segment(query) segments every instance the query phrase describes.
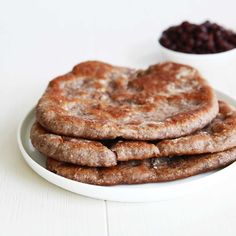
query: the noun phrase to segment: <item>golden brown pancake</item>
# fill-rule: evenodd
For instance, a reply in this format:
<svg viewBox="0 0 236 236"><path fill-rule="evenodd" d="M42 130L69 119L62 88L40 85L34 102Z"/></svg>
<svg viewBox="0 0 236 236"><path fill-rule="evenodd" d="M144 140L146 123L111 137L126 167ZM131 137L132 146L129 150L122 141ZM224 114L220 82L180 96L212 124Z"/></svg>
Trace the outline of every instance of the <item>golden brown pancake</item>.
<svg viewBox="0 0 236 236"><path fill-rule="evenodd" d="M195 69L189 66L168 62L151 66L146 70L136 70L128 68L119 67L96 61L89 61L76 65L72 71L51 81L48 86L44 94L37 105L36 112L37 121L47 130L53 133L73 137L92 139L109 139L122 138L132 140L153 140L170 138L174 138L189 134L206 126L218 114L218 104L214 91Z"/></svg>
<svg viewBox="0 0 236 236"><path fill-rule="evenodd" d="M227 166L236 160L236 147L223 152L208 154L169 158L162 158L148 159L140 161L136 161L120 162L117 166L106 168L108 167L84 167L59 161L49 158L47 160L47 169L59 175L76 181L89 184L109 186L109 185L132 184L154 183L167 181L171 181L184 178L214 170Z"/></svg>
<svg viewBox="0 0 236 236"><path fill-rule="evenodd" d="M176 156L218 152L226 150L236 146L236 112L234 108L224 102L220 101L219 104L220 109L218 114L212 122L201 130L189 135L180 138L149 142L145 141L138 141L112 140L100 141L88 140L80 138L72 138L53 134L47 131L37 123L34 124L31 130L31 141L35 148L45 155L53 158L57 160L86 166L115 166L118 161L137 160L141 160L153 157L169 157Z"/></svg>

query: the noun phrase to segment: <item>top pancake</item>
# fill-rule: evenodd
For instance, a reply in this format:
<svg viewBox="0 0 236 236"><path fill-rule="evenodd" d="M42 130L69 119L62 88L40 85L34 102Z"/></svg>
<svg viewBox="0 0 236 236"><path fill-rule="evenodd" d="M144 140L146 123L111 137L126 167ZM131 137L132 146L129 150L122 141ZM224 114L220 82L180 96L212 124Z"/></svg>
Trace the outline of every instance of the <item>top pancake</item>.
<svg viewBox="0 0 236 236"><path fill-rule="evenodd" d="M127 68L113 66L100 62L94 61L90 61L79 64L73 68L71 72L55 79L50 82L46 91L38 103L36 110L36 116L38 121L43 127L52 132L58 134L75 137L80 137L92 139L109 139L120 138L136 140L153 140L179 137L193 132L204 127L217 115L218 109L218 104L214 91L200 75L196 70L188 66L168 62L151 66L146 70L135 70Z"/></svg>

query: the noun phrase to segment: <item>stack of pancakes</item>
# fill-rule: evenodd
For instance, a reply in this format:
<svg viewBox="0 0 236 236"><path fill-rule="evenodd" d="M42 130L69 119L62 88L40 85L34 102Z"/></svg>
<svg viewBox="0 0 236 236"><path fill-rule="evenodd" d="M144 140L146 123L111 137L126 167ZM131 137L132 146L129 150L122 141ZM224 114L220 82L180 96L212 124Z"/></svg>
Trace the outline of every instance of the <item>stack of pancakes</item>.
<svg viewBox="0 0 236 236"><path fill-rule="evenodd" d="M34 147L41 153L47 156L47 168L57 174L80 182L99 185L136 184L169 181L187 177L227 166L236 160L236 110L223 101L218 101L213 90L194 68L169 62L151 66L146 70L136 70L122 67L118 67L95 61L88 61L75 66L72 71L51 81L36 108L36 121L31 130L31 140Z"/></svg>

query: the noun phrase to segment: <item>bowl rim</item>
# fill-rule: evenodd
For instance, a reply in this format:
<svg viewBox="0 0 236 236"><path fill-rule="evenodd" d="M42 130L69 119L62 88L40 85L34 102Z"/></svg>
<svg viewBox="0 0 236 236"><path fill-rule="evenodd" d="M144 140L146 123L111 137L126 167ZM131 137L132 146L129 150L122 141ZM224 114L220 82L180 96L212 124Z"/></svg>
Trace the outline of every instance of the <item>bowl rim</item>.
<svg viewBox="0 0 236 236"><path fill-rule="evenodd" d="M203 57L207 58L212 57L217 57L224 56L236 53L236 47L227 51L215 53L201 54L187 53L176 51L175 51L164 46L160 43L160 38L159 36L158 41L159 48L162 48L160 49L169 53L178 55L181 56L194 58L192 57Z"/></svg>

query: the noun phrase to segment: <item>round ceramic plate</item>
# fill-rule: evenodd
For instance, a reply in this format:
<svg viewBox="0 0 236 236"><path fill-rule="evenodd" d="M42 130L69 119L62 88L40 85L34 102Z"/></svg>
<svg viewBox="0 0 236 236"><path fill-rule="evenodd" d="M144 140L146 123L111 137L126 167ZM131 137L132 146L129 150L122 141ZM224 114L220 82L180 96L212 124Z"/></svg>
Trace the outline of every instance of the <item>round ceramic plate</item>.
<svg viewBox="0 0 236 236"><path fill-rule="evenodd" d="M30 141L30 128L35 120L34 109L32 109L20 123L17 135L18 143L21 152L25 160L32 169L38 174L50 182L60 187L78 194L98 199L115 201L130 202L136 202L159 201L177 197L206 189L208 185L219 184L223 177L228 175L230 171L235 169L236 163L234 163L223 169L216 171L190 177L185 179L162 183L143 184L135 185L123 185L107 187L86 184L74 181L55 174L49 171L45 167L46 157L41 154L36 150L35 150ZM218 98L226 101L236 107L236 101L228 96L220 92L217 92Z"/></svg>

